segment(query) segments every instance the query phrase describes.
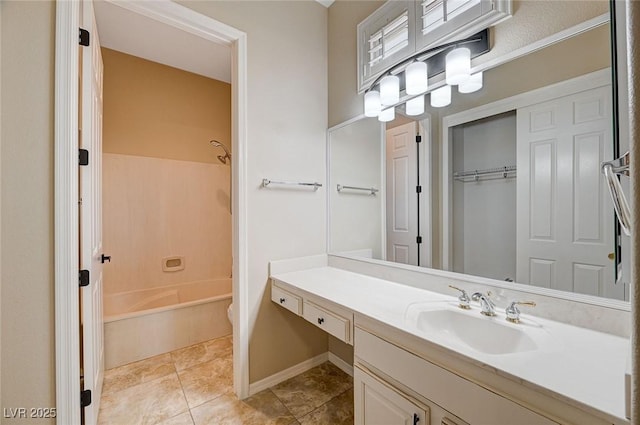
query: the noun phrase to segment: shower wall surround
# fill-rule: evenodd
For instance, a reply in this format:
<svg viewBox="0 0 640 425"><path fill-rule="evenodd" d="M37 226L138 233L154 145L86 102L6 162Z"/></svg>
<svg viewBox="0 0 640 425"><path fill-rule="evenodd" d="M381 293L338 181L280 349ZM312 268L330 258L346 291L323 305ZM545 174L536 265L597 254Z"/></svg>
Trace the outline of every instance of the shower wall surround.
<svg viewBox="0 0 640 425"><path fill-rule="evenodd" d="M115 154L103 154L104 249L113 256L110 266L104 268L105 293L109 294L139 289L146 289L186 282L229 277L231 272L231 214L229 210L230 175L228 166L194 162ZM163 271L163 257L184 256L184 270L172 272Z"/></svg>

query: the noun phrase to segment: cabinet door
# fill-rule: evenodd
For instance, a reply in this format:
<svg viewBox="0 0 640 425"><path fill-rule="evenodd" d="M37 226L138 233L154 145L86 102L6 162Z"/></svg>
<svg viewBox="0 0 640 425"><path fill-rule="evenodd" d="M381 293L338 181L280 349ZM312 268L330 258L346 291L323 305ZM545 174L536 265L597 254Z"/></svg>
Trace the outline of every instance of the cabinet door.
<svg viewBox="0 0 640 425"><path fill-rule="evenodd" d="M356 366L354 370L354 379L355 425L429 425L429 412L427 407L421 406L396 390Z"/></svg>

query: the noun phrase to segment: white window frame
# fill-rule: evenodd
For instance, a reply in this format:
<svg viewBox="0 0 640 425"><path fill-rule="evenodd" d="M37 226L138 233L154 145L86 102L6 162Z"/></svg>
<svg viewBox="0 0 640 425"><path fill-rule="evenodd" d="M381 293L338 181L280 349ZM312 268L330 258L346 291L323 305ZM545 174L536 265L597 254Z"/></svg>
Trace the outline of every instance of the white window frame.
<svg viewBox="0 0 640 425"><path fill-rule="evenodd" d="M358 93L364 92L374 80L386 70L417 53L444 43L467 37L499 23L511 16L512 12L512 0L481 0L479 4L468 9L426 34L422 34L422 8L423 0L412 0L411 2L405 1L388 1L358 25L357 29L358 69ZM409 42L407 47L380 61L373 66L368 66L369 58L368 52L369 37L379 31L383 26L392 21L406 8L414 8L409 11ZM452 0L443 0L445 3Z"/></svg>
<svg viewBox="0 0 640 425"><path fill-rule="evenodd" d="M357 26L358 76L358 87L360 92L386 69L395 64L400 62L415 53L415 1L388 1L363 21ZM374 66L369 66L369 40L371 36L382 30L383 27L392 22L401 15L406 10L408 17L408 45L389 56L379 61Z"/></svg>

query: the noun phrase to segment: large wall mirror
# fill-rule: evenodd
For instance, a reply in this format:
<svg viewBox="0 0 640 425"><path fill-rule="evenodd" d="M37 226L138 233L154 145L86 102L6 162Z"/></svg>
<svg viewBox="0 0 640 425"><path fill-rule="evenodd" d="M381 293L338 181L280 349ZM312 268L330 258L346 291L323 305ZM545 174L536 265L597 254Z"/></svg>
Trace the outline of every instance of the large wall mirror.
<svg viewBox="0 0 640 425"><path fill-rule="evenodd" d="M600 19L565 32L556 39L484 71L484 88L474 94L453 94L450 107L430 108L418 118L398 115L395 121L384 124L373 118L357 118L328 130L329 206L329 251L457 272L495 279L507 284L514 283L628 301L628 285L618 277L622 240L599 164L618 156L612 82L611 28L607 14Z"/></svg>

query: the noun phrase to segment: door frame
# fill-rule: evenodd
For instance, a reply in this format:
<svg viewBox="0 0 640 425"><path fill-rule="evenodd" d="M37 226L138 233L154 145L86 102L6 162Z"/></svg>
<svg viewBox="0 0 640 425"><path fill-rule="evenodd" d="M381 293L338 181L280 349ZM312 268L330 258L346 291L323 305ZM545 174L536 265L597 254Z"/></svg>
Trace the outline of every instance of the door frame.
<svg viewBox="0 0 640 425"><path fill-rule="evenodd" d="M78 165L78 80L79 76L78 31L80 20L80 2L59 0L56 5L54 140L54 241L55 351L57 424L79 424L81 416L80 397L80 367L78 266L79 262ZM233 336L234 390L240 399L249 396L249 378L248 345L249 337L247 261L247 107L247 37L246 33L169 0L157 0L153 2L135 2L127 0L114 2L118 6L188 32L208 40L230 46L232 50L232 149L234 153L232 161L233 203L233 269L234 329Z"/></svg>
<svg viewBox="0 0 640 425"><path fill-rule="evenodd" d="M453 251L453 222L452 218L453 204L452 193L453 187L452 170L452 135L453 127L470 122L489 117L528 106L611 84L611 67L601 70L504 99L444 117L443 116L441 129L442 145L442 172L441 176L442 182L441 189L442 193L441 222L442 235L441 240L441 258L443 270L451 270Z"/></svg>

